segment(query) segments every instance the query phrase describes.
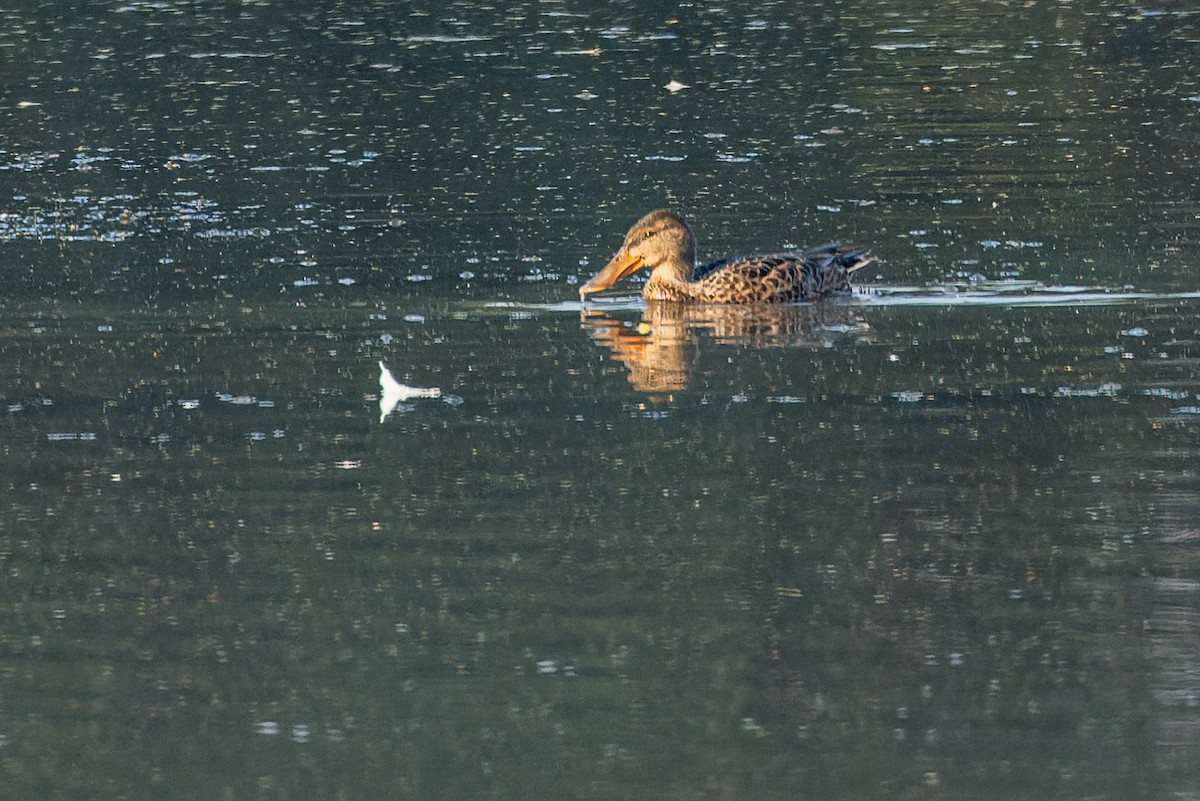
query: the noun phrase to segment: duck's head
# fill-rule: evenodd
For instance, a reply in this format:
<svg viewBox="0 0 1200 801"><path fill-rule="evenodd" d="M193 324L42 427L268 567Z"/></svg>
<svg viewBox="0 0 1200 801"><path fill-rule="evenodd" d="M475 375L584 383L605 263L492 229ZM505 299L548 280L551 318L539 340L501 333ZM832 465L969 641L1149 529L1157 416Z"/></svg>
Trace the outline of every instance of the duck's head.
<svg viewBox="0 0 1200 801"><path fill-rule="evenodd" d="M606 289L625 277L645 267L652 270L666 264L681 266L689 273L694 265L696 248L694 238L685 220L676 212L669 210L656 210L641 218L628 232L620 249L608 264L579 289L581 297Z"/></svg>

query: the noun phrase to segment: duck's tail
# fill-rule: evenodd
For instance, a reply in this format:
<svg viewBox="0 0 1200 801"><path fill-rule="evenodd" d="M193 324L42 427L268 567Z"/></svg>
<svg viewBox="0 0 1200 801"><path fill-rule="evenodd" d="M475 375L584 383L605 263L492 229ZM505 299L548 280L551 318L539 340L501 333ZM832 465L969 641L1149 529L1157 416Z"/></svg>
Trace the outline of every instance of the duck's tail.
<svg viewBox="0 0 1200 801"><path fill-rule="evenodd" d="M805 251L804 256L815 261L822 267L826 267L835 265L843 269L847 274L851 274L874 262L875 258L867 248L856 248L845 246L837 242L831 242L824 245Z"/></svg>
<svg viewBox="0 0 1200 801"><path fill-rule="evenodd" d="M869 249L862 248L848 251L840 256L840 260L849 275L876 261L876 259L871 253Z"/></svg>

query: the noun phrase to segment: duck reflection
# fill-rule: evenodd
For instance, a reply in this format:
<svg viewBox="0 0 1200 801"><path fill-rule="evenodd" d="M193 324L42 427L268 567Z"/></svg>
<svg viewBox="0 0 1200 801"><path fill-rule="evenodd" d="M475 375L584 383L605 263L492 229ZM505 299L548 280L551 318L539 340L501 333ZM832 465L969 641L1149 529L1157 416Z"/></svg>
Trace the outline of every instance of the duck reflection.
<svg viewBox="0 0 1200 801"><path fill-rule="evenodd" d="M609 349L614 360L622 362L629 371L629 382L640 391L650 393L669 393L687 388L702 337L719 344L765 347L827 347L839 336L852 332L866 331L868 327L851 304L826 301L820 304L756 305L687 305L668 303L648 303L638 320L622 319L602 310L585 307L581 315L581 327L595 340Z"/></svg>

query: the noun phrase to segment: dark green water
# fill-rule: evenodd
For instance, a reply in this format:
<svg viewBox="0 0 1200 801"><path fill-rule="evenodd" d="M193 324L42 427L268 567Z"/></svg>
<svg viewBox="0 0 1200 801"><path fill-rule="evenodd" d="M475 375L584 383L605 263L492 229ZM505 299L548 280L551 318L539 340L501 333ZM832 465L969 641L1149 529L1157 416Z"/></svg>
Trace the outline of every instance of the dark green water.
<svg viewBox="0 0 1200 801"><path fill-rule="evenodd" d="M166 3L8 7L0 17L0 743L1 794L16 799L525 799L1200 798L1200 310L1196 282L1200 16L1187 4L976 3L656 4ZM670 203L696 225L702 258L843 239L874 247L882 291L817 308L672 314L623 298L578 306L575 288L606 260L639 214ZM381 359L402 383L441 390L379 415Z"/></svg>

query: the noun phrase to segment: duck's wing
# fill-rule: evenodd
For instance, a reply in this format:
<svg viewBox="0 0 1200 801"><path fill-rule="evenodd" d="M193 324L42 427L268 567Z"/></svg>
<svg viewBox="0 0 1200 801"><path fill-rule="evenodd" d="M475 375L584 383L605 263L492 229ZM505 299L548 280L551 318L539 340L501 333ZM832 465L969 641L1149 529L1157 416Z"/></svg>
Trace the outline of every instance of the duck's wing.
<svg viewBox="0 0 1200 801"><path fill-rule="evenodd" d="M846 247L835 241L821 246L794 253L731 257L696 267L693 271L690 292L693 300L706 303L782 303L814 300L825 295L850 289L850 275L873 261L868 250Z"/></svg>
<svg viewBox="0 0 1200 801"><path fill-rule="evenodd" d="M764 277L772 270L784 265L789 262L798 260L803 257L797 254L785 253L781 254L767 254L748 256L733 256L693 268L692 281L701 281L714 274L724 270L731 270L742 275L749 280L754 280Z"/></svg>
<svg viewBox="0 0 1200 801"><path fill-rule="evenodd" d="M868 249L849 247L835 241L796 253L792 252L754 256L732 256L695 267L692 274L692 281L699 281L710 275L731 265L749 264L763 261L774 263L787 260L798 260L808 264L816 270L836 266L851 274L875 260Z"/></svg>
<svg viewBox="0 0 1200 801"><path fill-rule="evenodd" d="M691 278L692 281L699 281L730 264L742 260L743 257L737 257L736 256L718 260L707 264L694 266Z"/></svg>
<svg viewBox="0 0 1200 801"><path fill-rule="evenodd" d="M694 272L692 291L695 300L707 303L730 303L734 304L766 302L771 303L803 301L813 295L813 276L806 275L805 263L800 256L793 254L773 254L731 258L705 265Z"/></svg>

